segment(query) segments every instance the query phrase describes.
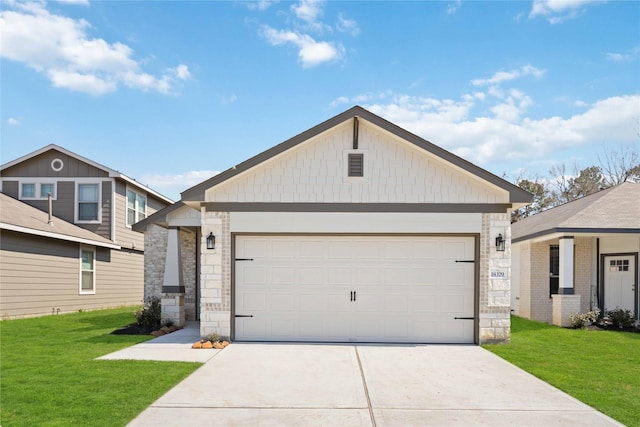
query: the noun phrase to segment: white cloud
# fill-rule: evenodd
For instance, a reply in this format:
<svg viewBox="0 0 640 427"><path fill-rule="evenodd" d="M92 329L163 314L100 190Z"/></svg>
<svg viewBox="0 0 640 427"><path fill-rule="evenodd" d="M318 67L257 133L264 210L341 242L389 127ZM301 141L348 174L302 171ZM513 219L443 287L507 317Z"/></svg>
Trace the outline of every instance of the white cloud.
<svg viewBox="0 0 640 427"><path fill-rule="evenodd" d="M537 78L543 77L545 70L541 70L531 65L526 65L518 69L507 71L498 71L491 77L487 79L474 79L471 83L476 86L497 85L504 82L518 78L531 75Z"/></svg>
<svg viewBox="0 0 640 427"><path fill-rule="evenodd" d="M325 0L301 0L289 7L290 13L286 14L292 24L293 29L277 29L267 25L262 26L260 32L263 37L274 46L292 44L298 48L299 61L305 69L342 58L345 53L345 49L339 41L319 41L309 34L318 35L328 33L334 35L338 32L343 33L349 33L354 36L358 35L360 31L358 24L355 20L347 19L342 13L338 13L337 20L334 27L323 22Z"/></svg>
<svg viewBox="0 0 640 427"><path fill-rule="evenodd" d="M243 3L251 10L256 10L263 11L267 9L272 5L277 2L277 0L271 1L273 0L261 0L257 1L248 1Z"/></svg>
<svg viewBox="0 0 640 427"><path fill-rule="evenodd" d="M4 58L22 63L48 77L54 86L98 96L116 90L120 84L135 89L169 94L174 92L177 80L185 80L191 76L186 65L180 65L161 75L153 75L142 70L140 63L133 59L133 50L123 43L117 42L111 44L103 39L91 38L87 33L91 26L87 21L53 14L48 11L44 2L6 3L10 6L0 13L0 35L3 40L3 48L0 54Z"/></svg>
<svg viewBox="0 0 640 427"><path fill-rule="evenodd" d="M314 67L322 63L339 59L344 54L344 49L341 45L323 41L321 42L314 40L311 36L291 31L274 29L268 26L263 26L263 35L272 45L276 46L286 44L294 44L298 49L298 57L304 68Z"/></svg>
<svg viewBox="0 0 640 427"><path fill-rule="evenodd" d="M456 13L461 6L462 4L462 0L456 0L449 3L446 11L447 15L452 15Z"/></svg>
<svg viewBox="0 0 640 427"><path fill-rule="evenodd" d="M176 200L179 199L179 193L210 178L220 173L219 171L205 170L197 170L174 174L149 174L143 175L140 181L145 183L149 187Z"/></svg>
<svg viewBox="0 0 640 427"><path fill-rule="evenodd" d="M22 124L21 123L18 119L11 117L7 119L7 123L10 125L14 126L18 126Z"/></svg>
<svg viewBox="0 0 640 427"><path fill-rule="evenodd" d="M54 0L58 3L69 4L78 5L89 6L89 1L87 0Z"/></svg>
<svg viewBox="0 0 640 427"><path fill-rule="evenodd" d="M358 23L354 20L350 20L344 17L343 13L338 13L338 22L336 26L336 29L341 32L347 32L355 36L360 33L360 29Z"/></svg>
<svg viewBox="0 0 640 427"><path fill-rule="evenodd" d="M549 23L554 24L560 23L573 18L584 12L586 6L598 3L603 3L603 0L534 0L532 9L529 15L530 18L534 18L540 16L546 18Z"/></svg>
<svg viewBox="0 0 640 427"><path fill-rule="evenodd" d="M413 96L390 91L370 92L353 96L341 96L330 103L331 107L362 102L364 107L392 122L466 159L480 164L518 159L533 162L544 160L551 153L564 149L605 142L626 143L637 143L637 132L640 109L640 94L610 97L593 103L576 100L574 105L580 107L582 112L568 117L554 116L534 119L526 116L528 108L534 104L534 98L516 88L500 87L499 84L524 76L541 77L545 71L528 65L515 70L495 73L491 78L471 80L474 86L490 86L486 92L472 92L464 94L458 100Z"/></svg>
<svg viewBox="0 0 640 427"><path fill-rule="evenodd" d="M320 0L300 0L299 3L291 5L291 9L297 18L305 22L309 29L316 31L322 30L323 25L319 20L323 14L324 1Z"/></svg>
<svg viewBox="0 0 640 427"><path fill-rule="evenodd" d="M628 52L624 53L620 53L608 52L604 54L608 59L614 62L632 62L640 57L640 45L632 49Z"/></svg>
<svg viewBox="0 0 640 427"><path fill-rule="evenodd" d="M222 104L228 105L226 104L231 104L237 101L238 98L237 95L233 94L228 97L223 98L222 100Z"/></svg>

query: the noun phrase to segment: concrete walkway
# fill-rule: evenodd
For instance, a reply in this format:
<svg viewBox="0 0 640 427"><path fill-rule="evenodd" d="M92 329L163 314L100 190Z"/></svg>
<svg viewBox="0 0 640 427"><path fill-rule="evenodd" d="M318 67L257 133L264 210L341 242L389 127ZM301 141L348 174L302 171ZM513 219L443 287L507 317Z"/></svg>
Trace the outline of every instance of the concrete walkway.
<svg viewBox="0 0 640 427"><path fill-rule="evenodd" d="M199 322L188 322L184 328L174 332L106 355L98 358L100 360L143 360L196 362L205 363L217 354L219 350L195 350L191 348L192 344L201 338L199 325Z"/></svg>
<svg viewBox="0 0 640 427"><path fill-rule="evenodd" d="M621 426L617 422L514 366L480 347L460 345L362 345L314 344L257 344L233 343L222 351L182 349L195 355L210 352L208 362L154 403L128 425L133 427L152 426L220 425L225 426L480 426ZM153 341L142 345L159 354ZM192 359L184 355L177 360ZM135 349L129 355L139 355Z"/></svg>

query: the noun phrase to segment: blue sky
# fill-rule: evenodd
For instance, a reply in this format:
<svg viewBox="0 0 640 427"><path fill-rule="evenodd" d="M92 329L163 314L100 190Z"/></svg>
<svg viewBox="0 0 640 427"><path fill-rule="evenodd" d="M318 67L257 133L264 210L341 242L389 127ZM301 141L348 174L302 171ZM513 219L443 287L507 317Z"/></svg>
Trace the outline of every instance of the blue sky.
<svg viewBox="0 0 640 427"><path fill-rule="evenodd" d="M552 165L591 166L607 147L640 147L640 1L537 0L512 2L454 1L395 2L333 1L225 1L101 1L69 0L56 2L3 0L0 20L1 52L1 164L53 143L122 172L174 199L184 190L355 105L363 107L500 176L545 175Z"/></svg>

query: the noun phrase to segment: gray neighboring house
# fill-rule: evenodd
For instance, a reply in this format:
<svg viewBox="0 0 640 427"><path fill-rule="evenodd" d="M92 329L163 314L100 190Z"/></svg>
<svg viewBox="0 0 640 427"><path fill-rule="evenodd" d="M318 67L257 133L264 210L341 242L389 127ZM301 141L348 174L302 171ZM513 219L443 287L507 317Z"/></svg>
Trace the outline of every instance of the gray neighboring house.
<svg viewBox="0 0 640 427"><path fill-rule="evenodd" d="M0 208L2 214L0 224L0 315L2 319L50 314L136 304L141 304L144 294L144 240L140 234L132 230L132 224L173 203L169 199L121 173L55 145L50 145L0 166L2 198Z"/></svg>
<svg viewBox="0 0 640 427"><path fill-rule="evenodd" d="M182 193L181 201L136 224L133 228L146 234L145 293L162 297L163 317L180 324L189 319L199 319L202 336L214 332L237 341L387 342L418 343L484 343L510 340L510 211L531 202L531 194L360 107L356 106Z"/></svg>
<svg viewBox="0 0 640 427"><path fill-rule="evenodd" d="M640 273L638 267L638 255L640 251L640 184L628 182L534 215L512 225L512 306L515 314L535 320L565 326L570 324L569 315L597 308L603 311L619 308L631 311L638 320Z"/></svg>

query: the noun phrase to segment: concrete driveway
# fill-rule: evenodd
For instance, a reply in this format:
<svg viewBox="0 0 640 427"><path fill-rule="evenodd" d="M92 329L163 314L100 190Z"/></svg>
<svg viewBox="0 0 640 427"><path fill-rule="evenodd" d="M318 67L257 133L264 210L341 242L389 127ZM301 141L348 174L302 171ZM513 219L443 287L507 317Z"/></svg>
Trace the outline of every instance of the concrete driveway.
<svg viewBox="0 0 640 427"><path fill-rule="evenodd" d="M252 344L234 343L218 353L193 374L163 396L131 422L129 426L189 426L196 425L245 426L466 426L620 426L620 424L477 346L451 345L339 345L307 344Z"/></svg>

